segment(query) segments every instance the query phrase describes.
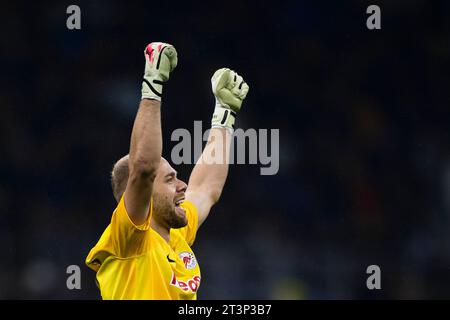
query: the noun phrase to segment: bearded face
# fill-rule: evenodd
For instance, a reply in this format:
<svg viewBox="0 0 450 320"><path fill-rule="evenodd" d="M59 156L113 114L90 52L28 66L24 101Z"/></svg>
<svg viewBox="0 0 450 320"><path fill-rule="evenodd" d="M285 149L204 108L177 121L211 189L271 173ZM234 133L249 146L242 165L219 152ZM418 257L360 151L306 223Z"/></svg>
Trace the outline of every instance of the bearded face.
<svg viewBox="0 0 450 320"><path fill-rule="evenodd" d="M185 193L187 186L184 182L178 179L176 171L172 168L166 160L162 158L160 165L154 184L153 191L153 218L161 225L167 228L173 228L175 229L184 227L188 223L185 210L180 207L180 204L185 200Z"/></svg>

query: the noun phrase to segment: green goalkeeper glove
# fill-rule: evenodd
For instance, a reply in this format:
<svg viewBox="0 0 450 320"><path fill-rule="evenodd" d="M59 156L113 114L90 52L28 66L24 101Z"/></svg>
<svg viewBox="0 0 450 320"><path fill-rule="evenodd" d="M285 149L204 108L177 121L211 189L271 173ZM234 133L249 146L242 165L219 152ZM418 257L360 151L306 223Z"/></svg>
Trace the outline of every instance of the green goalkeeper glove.
<svg viewBox="0 0 450 320"><path fill-rule="evenodd" d="M153 99L161 101L163 83L168 81L170 73L174 70L177 65L178 60L177 57L177 53L174 47L170 44L158 42L151 42L146 48L144 52L146 61L141 93L142 95L141 99Z"/></svg>
<svg viewBox="0 0 450 320"><path fill-rule="evenodd" d="M215 108L211 123L212 127L224 127L233 130L236 114L240 109L242 104L249 90L249 86L244 82L243 78L234 71L227 68L221 68L215 72L211 80L212 86L212 90L216 100Z"/></svg>

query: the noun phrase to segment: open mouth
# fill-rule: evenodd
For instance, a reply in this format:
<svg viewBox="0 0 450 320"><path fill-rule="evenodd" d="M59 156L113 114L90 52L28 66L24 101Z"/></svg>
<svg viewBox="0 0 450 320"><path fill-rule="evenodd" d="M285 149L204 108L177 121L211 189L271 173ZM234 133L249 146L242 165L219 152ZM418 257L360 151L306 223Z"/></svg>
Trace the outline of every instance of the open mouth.
<svg viewBox="0 0 450 320"><path fill-rule="evenodd" d="M186 211L180 205L184 202L185 198L184 197L179 199L174 202L175 206L175 211L177 214L178 215L184 217L186 216Z"/></svg>
<svg viewBox="0 0 450 320"><path fill-rule="evenodd" d="M184 202L185 198L184 197L177 200L174 202L176 207L178 207Z"/></svg>

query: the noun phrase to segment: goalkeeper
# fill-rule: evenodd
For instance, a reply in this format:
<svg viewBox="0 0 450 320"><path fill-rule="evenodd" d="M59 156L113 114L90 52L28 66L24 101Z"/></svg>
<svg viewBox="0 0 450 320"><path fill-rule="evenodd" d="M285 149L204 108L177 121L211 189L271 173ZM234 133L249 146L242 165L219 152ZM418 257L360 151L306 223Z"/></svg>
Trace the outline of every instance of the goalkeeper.
<svg viewBox="0 0 450 320"><path fill-rule="evenodd" d="M211 79L213 92L216 100L208 141L190 176L188 185L177 177L177 173L162 156L161 117L160 113L163 84L168 81L171 73L177 65L177 52L173 46L165 43L154 42L148 45L144 51L146 60L141 92L142 97L132 130L129 154L119 160L114 166L112 174L113 193L118 203L110 222L97 243L86 258L86 264L96 272L96 281L103 299L196 299L201 280L200 268L191 247L195 239L197 230L207 217L212 206L219 200L228 172L228 158L235 118L249 89L243 78L230 69L224 68L217 70Z"/></svg>

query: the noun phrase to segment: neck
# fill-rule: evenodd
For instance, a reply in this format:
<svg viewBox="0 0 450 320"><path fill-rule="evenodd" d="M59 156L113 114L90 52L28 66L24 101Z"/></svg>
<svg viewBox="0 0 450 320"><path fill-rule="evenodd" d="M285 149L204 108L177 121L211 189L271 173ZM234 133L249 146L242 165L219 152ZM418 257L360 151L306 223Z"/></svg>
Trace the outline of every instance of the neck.
<svg viewBox="0 0 450 320"><path fill-rule="evenodd" d="M163 226L153 219L152 219L150 224L152 229L156 231L168 244L170 240L170 228L168 228Z"/></svg>

